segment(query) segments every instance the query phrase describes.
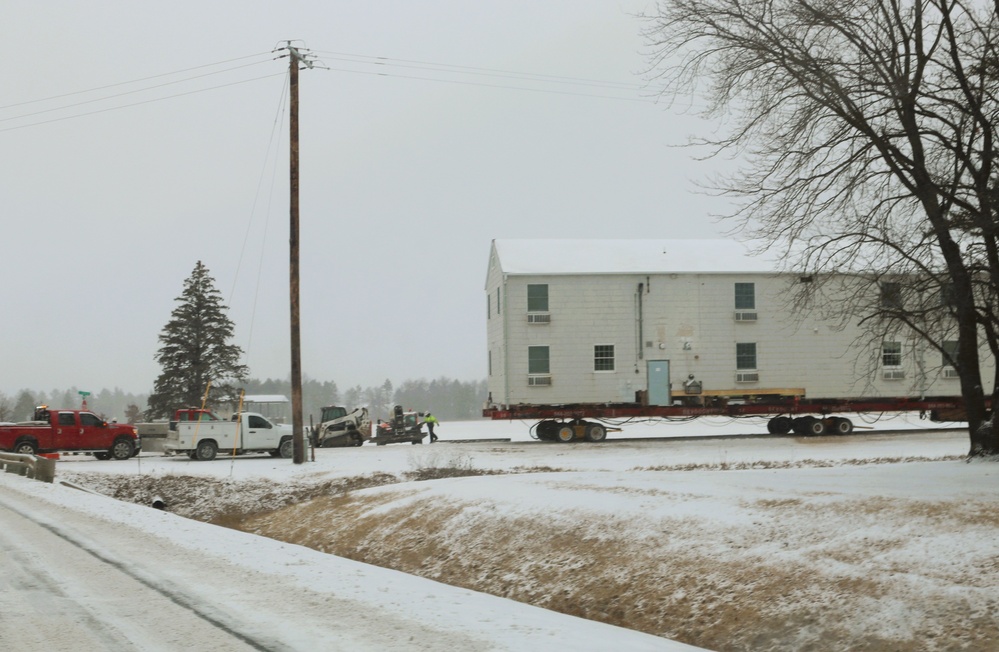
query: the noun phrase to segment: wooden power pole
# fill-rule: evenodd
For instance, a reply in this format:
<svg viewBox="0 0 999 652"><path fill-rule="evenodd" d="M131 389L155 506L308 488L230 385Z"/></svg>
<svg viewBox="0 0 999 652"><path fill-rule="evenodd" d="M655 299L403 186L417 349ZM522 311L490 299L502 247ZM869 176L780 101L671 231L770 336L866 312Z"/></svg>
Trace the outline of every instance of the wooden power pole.
<svg viewBox="0 0 999 652"><path fill-rule="evenodd" d="M298 109L298 75L300 62L311 68L313 63L304 59L299 51L289 41L287 45L289 55L290 89L290 287L291 367L291 388L293 439L293 460L296 465L306 462L306 452L303 419L299 286L299 122Z"/></svg>

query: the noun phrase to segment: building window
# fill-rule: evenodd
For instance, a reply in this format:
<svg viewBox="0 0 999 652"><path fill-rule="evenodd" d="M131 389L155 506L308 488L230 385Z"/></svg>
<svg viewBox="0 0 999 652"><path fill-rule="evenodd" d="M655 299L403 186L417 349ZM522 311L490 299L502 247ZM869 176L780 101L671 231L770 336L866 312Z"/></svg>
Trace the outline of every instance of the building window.
<svg viewBox="0 0 999 652"><path fill-rule="evenodd" d="M954 287L954 284L950 282L943 282L940 287L940 305L943 307L956 307L957 303L957 294Z"/></svg>
<svg viewBox="0 0 999 652"><path fill-rule="evenodd" d="M501 314L501 289L502 288L498 287L496 292L497 314L497 315Z"/></svg>
<svg viewBox="0 0 999 652"><path fill-rule="evenodd" d="M487 293L487 319L491 319L491 298Z"/></svg>
<svg viewBox="0 0 999 652"><path fill-rule="evenodd" d="M735 310L755 310L755 283L735 283Z"/></svg>
<svg viewBox="0 0 999 652"><path fill-rule="evenodd" d="M550 374L549 350L549 346L528 346L528 374Z"/></svg>
<svg viewBox="0 0 999 652"><path fill-rule="evenodd" d="M492 374L492 359L491 350L489 350L488 353L488 375L491 376Z"/></svg>
<svg viewBox="0 0 999 652"><path fill-rule="evenodd" d="M900 283L888 282L884 282L880 284L880 304L882 309L895 310L899 310L903 308L902 289Z"/></svg>
<svg viewBox="0 0 999 652"><path fill-rule="evenodd" d="M594 371L615 371L614 349L614 345L594 345Z"/></svg>
<svg viewBox="0 0 999 652"><path fill-rule="evenodd" d="M884 367L900 367L902 364L902 343L897 341L884 341L882 345L882 363Z"/></svg>
<svg viewBox="0 0 999 652"><path fill-rule="evenodd" d="M527 284L527 296L528 304L527 308L529 312L546 312L549 310L548 299L548 284Z"/></svg>
<svg viewBox="0 0 999 652"><path fill-rule="evenodd" d="M757 347L756 343L736 343L736 366L737 370L753 370L757 368Z"/></svg>
<svg viewBox="0 0 999 652"><path fill-rule="evenodd" d="M945 367L956 367L956 363L958 354L958 341L954 340L946 340L942 342L943 351L942 356L942 365Z"/></svg>

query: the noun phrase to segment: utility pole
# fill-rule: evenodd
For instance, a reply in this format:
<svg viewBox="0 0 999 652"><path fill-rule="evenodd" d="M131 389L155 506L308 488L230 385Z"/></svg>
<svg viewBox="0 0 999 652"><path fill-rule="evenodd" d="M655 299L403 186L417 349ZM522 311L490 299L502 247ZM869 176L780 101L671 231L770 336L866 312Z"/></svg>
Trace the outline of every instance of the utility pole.
<svg viewBox="0 0 999 652"><path fill-rule="evenodd" d="M293 440L293 464L301 464L307 461L303 428L302 378L301 360L299 285L299 127L298 104L298 75L300 62L311 68L313 63L306 60L297 49L288 41L290 85L290 268L291 379Z"/></svg>

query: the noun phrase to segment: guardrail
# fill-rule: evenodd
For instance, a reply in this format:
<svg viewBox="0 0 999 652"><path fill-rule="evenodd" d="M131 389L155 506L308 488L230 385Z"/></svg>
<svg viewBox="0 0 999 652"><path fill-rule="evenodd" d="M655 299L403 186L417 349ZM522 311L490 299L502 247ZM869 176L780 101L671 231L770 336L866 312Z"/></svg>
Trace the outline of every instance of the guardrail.
<svg viewBox="0 0 999 652"><path fill-rule="evenodd" d="M45 482L54 483L56 460L32 455L0 452L0 470Z"/></svg>

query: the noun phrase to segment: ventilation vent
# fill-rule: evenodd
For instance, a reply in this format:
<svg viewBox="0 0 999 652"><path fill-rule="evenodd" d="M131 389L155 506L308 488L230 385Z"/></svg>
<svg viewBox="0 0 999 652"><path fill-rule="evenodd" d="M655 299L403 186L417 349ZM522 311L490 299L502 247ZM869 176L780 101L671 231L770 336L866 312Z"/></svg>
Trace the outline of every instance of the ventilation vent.
<svg viewBox="0 0 999 652"><path fill-rule="evenodd" d="M754 311L750 312L741 311L737 311L735 314L735 322L756 322L758 317L758 313Z"/></svg>
<svg viewBox="0 0 999 652"><path fill-rule="evenodd" d="M551 386L552 382L552 379L550 375L543 376L528 376L528 386Z"/></svg>
<svg viewBox="0 0 999 652"><path fill-rule="evenodd" d="M905 371L900 369L892 369L890 370L885 370L883 373L883 380L901 380L905 378Z"/></svg>
<svg viewBox="0 0 999 652"><path fill-rule="evenodd" d="M549 324L551 319L550 314L527 314L527 320L529 324Z"/></svg>
<svg viewBox="0 0 999 652"><path fill-rule="evenodd" d="M736 373L736 382L739 383L759 382L759 372L747 372L745 373Z"/></svg>
<svg viewBox="0 0 999 652"><path fill-rule="evenodd" d="M955 368L951 367L947 367L943 369L943 378L959 378L959 373Z"/></svg>

